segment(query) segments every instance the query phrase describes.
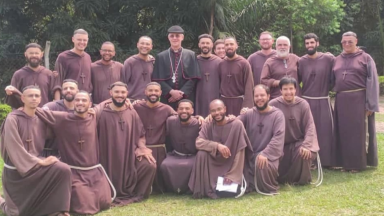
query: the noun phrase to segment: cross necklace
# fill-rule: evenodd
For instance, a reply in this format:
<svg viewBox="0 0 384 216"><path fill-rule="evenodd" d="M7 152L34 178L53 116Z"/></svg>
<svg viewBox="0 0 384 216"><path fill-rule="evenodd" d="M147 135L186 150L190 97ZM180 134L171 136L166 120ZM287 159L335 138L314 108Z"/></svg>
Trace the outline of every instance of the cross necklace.
<svg viewBox="0 0 384 216"><path fill-rule="evenodd" d="M172 61L171 56L170 52L171 53L170 49L171 49L170 47L168 51L169 55L169 58L172 72L173 76L172 74L172 82L175 83L176 81L176 73L179 67L181 62L182 56L183 53L181 52L183 51L181 48L181 51L180 58L176 66L175 70L174 70ZM175 63L176 65L176 62Z"/></svg>
<svg viewBox="0 0 384 216"><path fill-rule="evenodd" d="M265 117L265 115L263 115L260 113L259 113L261 117L260 119L262 119L258 122L260 123L256 125L259 127L259 134L263 133L262 132L262 130L264 126L263 121Z"/></svg>
<svg viewBox="0 0 384 216"><path fill-rule="evenodd" d="M344 80L346 75L348 74L347 71L348 67L347 69L348 64L349 66L350 60L348 57L346 60L345 58L344 65L344 72L342 73L343 77L343 81ZM348 62L347 60L348 58Z"/></svg>
<svg viewBox="0 0 384 216"><path fill-rule="evenodd" d="M122 131L124 131L124 126L125 122L123 118L122 119L123 111L120 111L116 110L113 108L112 107L110 104L109 106L111 109L112 110L118 115L119 119L118 124L119 122Z"/></svg>
<svg viewBox="0 0 384 216"><path fill-rule="evenodd" d="M30 137L25 140L25 141L27 144L27 150L29 153L31 146L32 140L31 135L31 131L29 127L29 120L31 119L27 119L27 129L29 132L28 137Z"/></svg>
<svg viewBox="0 0 384 216"><path fill-rule="evenodd" d="M37 73L37 77L36 75L32 76L34 77L33 80L33 85L37 86L36 80L40 80L39 79L41 72L39 69L38 71L34 71L34 73Z"/></svg>
<svg viewBox="0 0 384 216"><path fill-rule="evenodd" d="M142 68L142 73L143 81L146 81L146 77L148 73L145 66L142 61L145 61L146 64L148 61L140 59L139 61Z"/></svg>
<svg viewBox="0 0 384 216"><path fill-rule="evenodd" d="M102 70L103 68L104 75L107 81L108 80L109 80L107 89L109 90L109 86L113 83L111 83L111 78L113 74L113 61L110 67L109 66L110 65L107 65L101 64ZM104 67L107 66L108 66L108 67L107 72L106 72ZM112 71L109 75L108 77L108 72L109 72Z"/></svg>
<svg viewBox="0 0 384 216"><path fill-rule="evenodd" d="M81 152L83 148L83 144L85 143L85 141L82 137L82 135L79 124L80 123L78 122L82 120L74 120L76 121L76 124L78 131L79 138L78 143L80 146L80 148Z"/></svg>

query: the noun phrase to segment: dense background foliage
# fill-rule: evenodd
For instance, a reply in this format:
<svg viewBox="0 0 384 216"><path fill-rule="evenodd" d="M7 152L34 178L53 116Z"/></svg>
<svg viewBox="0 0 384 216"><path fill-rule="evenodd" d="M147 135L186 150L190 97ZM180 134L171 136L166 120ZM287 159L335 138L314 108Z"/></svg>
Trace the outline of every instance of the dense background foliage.
<svg viewBox="0 0 384 216"><path fill-rule="evenodd" d="M94 58L98 59L98 49L103 41L113 41L117 47L117 60L122 61L136 52L136 41L142 35L147 35L153 38L154 44L153 55L169 46L166 36L166 31L169 26L177 24L182 26L186 32L184 47L197 50L197 36L203 33L210 33L216 38L234 35L238 39L240 47L239 53L246 57L253 52L259 49L258 44L259 33L265 30L273 32L276 36L285 35L291 38L293 52L300 56L304 54L302 35L311 31L319 35L321 44L320 50L332 52L335 56L339 54L341 50L340 42L342 33L351 30L356 32L359 38L359 45L364 46L377 62L379 74L383 75L384 37L382 20L384 16L384 0L229 0L93 0L0 0L0 68L1 88L8 83L13 72L25 63L23 55L24 47L28 42L36 42L44 46L46 41L51 41L51 62L55 60L57 53L72 48L71 35L76 28L85 28L90 34L90 40L87 50Z"/></svg>

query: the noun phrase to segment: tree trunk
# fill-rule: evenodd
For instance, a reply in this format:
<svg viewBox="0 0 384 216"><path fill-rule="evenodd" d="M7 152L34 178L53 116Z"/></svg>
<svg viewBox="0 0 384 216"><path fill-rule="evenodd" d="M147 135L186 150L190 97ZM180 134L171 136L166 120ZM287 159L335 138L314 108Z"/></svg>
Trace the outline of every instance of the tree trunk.
<svg viewBox="0 0 384 216"><path fill-rule="evenodd" d="M211 9L210 20L210 25L209 34L212 35L213 33L214 24L214 20L215 10L216 0L213 0Z"/></svg>

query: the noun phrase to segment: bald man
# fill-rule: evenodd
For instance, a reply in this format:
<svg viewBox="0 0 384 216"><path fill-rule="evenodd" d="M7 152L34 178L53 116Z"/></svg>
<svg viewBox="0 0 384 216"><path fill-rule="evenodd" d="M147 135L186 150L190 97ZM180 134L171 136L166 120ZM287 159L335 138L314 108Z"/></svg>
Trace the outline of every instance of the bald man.
<svg viewBox="0 0 384 216"><path fill-rule="evenodd" d="M299 57L294 54L289 53L291 47L289 38L285 36L279 36L276 41L276 55L268 59L265 63L262 70L261 74L260 83L265 85L269 87L271 91L271 97L270 95L271 100L282 95L279 88L279 83L282 78L286 76L292 77L296 80L298 80L298 65ZM300 95L300 87L298 86L296 93L296 95Z"/></svg>

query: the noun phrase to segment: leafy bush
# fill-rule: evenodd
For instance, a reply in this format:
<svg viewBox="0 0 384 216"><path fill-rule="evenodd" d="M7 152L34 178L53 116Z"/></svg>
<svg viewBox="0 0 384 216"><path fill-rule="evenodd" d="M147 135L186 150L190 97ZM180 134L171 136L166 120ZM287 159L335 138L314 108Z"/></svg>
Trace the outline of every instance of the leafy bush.
<svg viewBox="0 0 384 216"><path fill-rule="evenodd" d="M12 108L6 104L0 104L0 124L2 123L8 114L9 113L12 111Z"/></svg>

